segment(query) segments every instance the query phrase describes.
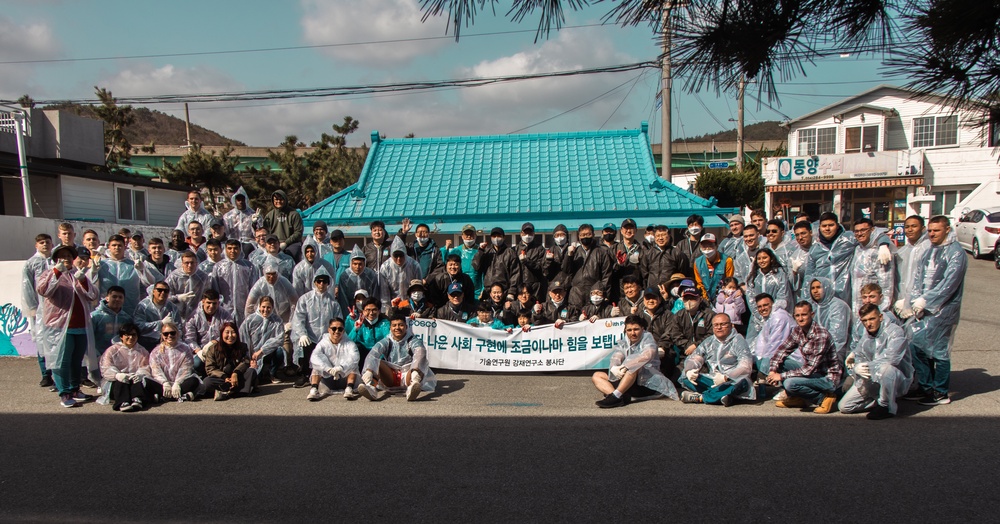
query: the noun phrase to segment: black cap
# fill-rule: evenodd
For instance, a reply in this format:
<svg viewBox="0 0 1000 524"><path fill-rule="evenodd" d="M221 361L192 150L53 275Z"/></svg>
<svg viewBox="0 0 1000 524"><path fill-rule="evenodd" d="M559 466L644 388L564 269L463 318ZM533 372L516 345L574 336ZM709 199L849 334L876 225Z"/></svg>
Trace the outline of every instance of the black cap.
<svg viewBox="0 0 1000 524"><path fill-rule="evenodd" d="M636 223L633 219L629 218L627 218L622 222L620 227L623 228L629 227L630 228L637 228L637 224Z"/></svg>
<svg viewBox="0 0 1000 524"><path fill-rule="evenodd" d="M321 221L316 221L313 225L313 229L321 229L324 231L328 231L327 225L324 221L320 220Z"/></svg>
<svg viewBox="0 0 1000 524"><path fill-rule="evenodd" d="M275 242L279 241L277 236L273 234L269 234L265 239L265 243Z"/></svg>
<svg viewBox="0 0 1000 524"><path fill-rule="evenodd" d="M490 234L492 236L505 236L505 233L503 229L499 227L493 227Z"/></svg>
<svg viewBox="0 0 1000 524"><path fill-rule="evenodd" d="M68 250L72 256L71 258L73 259L77 258L78 254L76 246L71 245L61 245L54 248L50 256L51 260L55 261L57 258L57 254L64 250Z"/></svg>
<svg viewBox="0 0 1000 524"><path fill-rule="evenodd" d="M339 240L344 238L344 233L341 231L343 230L335 229L330 233L330 239L333 240Z"/></svg>
<svg viewBox="0 0 1000 524"><path fill-rule="evenodd" d="M534 232L534 225L530 222L525 222L521 227L521 231L527 231Z"/></svg>

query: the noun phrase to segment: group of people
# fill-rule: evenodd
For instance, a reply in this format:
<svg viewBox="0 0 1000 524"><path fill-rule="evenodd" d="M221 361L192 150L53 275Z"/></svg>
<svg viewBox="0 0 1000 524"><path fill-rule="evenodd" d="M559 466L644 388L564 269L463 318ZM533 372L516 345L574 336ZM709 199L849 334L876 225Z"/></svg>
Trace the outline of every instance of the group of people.
<svg viewBox="0 0 1000 524"><path fill-rule="evenodd" d="M800 215L788 232L784 221L753 211L750 224L736 214L724 239L704 231L704 218L692 214L686 228L672 232L664 225L648 226L643 237L632 219L602 226L555 227L547 246L529 222L513 237L495 226L484 240L474 225L463 226L459 245L436 245L430 226L405 220L391 237L382 221L370 223L370 239L348 249L344 233L316 221L309 236L283 191L273 192L270 212L253 211L242 187L231 199L233 208L219 219L202 206L200 193L192 190L169 242L124 230L102 242L95 230L85 230L79 246L71 224L60 224L57 246L47 233L36 236L36 253L24 266L23 303L40 356L41 386L54 388L66 408L90 399L80 388L93 387L119 411L136 411L158 400L248 395L260 384L286 380L309 389L308 400L317 400L342 389L345 397L376 399L399 391L410 400L437 387L422 340L408 331L408 320L428 317L508 331L625 316L625 332L608 371L595 374L592 381L605 395L600 407L618 407L636 398L666 396L692 402L731 404L738 399L753 399L769 385L777 389L778 406L831 411L839 396L842 411L871 410L870 417L893 415L899 395L933 404L947 403L950 347L959 316L966 261L945 217L906 219L906 243L898 247L868 219L859 219L848 232L830 212L814 223Z"/></svg>

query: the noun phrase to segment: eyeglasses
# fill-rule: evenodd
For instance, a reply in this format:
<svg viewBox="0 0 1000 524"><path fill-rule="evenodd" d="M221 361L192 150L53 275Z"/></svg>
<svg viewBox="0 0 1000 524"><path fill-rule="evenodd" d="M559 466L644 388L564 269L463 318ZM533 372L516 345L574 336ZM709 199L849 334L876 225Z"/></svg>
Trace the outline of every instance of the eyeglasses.
<svg viewBox="0 0 1000 524"><path fill-rule="evenodd" d="M768 229L767 232L769 234L775 234L780 233L780 230L778 229Z"/></svg>
<svg viewBox="0 0 1000 524"><path fill-rule="evenodd" d="M854 229L854 232L857 233L865 233L871 230L871 228L869 227L865 227L863 228L858 228Z"/></svg>
<svg viewBox="0 0 1000 524"><path fill-rule="evenodd" d="M154 292L159 293L165 293L169 291L169 289L165 288L154 288Z"/></svg>
<svg viewBox="0 0 1000 524"><path fill-rule="evenodd" d="M330 327L329 330L331 332L342 332L346 329L342 326L338 326L340 327Z"/></svg>
<svg viewBox="0 0 1000 524"><path fill-rule="evenodd" d="M712 326L714 328L719 328L728 326L731 324L728 322L724 323L713 323Z"/></svg>
<svg viewBox="0 0 1000 524"><path fill-rule="evenodd" d="M160 334L165 338L171 338L176 336L178 332L174 331L165 331Z"/></svg>

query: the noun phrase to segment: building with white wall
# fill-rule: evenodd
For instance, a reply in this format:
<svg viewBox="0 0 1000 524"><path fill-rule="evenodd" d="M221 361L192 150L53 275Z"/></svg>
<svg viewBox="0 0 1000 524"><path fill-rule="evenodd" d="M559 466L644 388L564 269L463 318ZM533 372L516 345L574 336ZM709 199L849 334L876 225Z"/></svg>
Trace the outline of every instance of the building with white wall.
<svg viewBox="0 0 1000 524"><path fill-rule="evenodd" d="M995 150L1000 143L1000 114L960 109L944 96L922 97L907 89L883 85L786 122L788 129L788 157L766 157L763 168L766 190L765 203L770 215L779 209L786 210L785 216L804 210L815 220L821 212L834 211L845 224L862 217L870 217L878 226L889 227L900 225L907 215L916 214L926 217L941 214L957 217L963 209L1000 205L1000 165Z"/></svg>

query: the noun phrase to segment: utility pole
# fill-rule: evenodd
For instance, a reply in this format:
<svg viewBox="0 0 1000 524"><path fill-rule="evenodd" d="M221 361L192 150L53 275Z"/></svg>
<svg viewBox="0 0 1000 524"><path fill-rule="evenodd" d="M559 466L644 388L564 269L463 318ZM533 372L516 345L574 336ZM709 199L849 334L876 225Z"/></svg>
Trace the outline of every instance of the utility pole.
<svg viewBox="0 0 1000 524"><path fill-rule="evenodd" d="M184 103L185 115L186 139L187 147L190 148L191 146L190 117L189 114L189 107L187 102Z"/></svg>
<svg viewBox="0 0 1000 524"><path fill-rule="evenodd" d="M663 46L661 64L662 71L661 82L661 99L662 103L661 112L662 121L661 140L661 161L662 177L668 182L672 181L671 165L672 161L671 124L671 91L672 87L671 64L671 35L672 31L671 14L674 0L663 0L663 16L662 20Z"/></svg>
<svg viewBox="0 0 1000 524"><path fill-rule="evenodd" d="M25 217L29 218L33 218L33 210L31 204L31 197L27 166L27 159L25 146L26 124L26 115L24 111L13 111L11 115L14 121L15 132L19 158L19 165L25 213Z"/></svg>
<svg viewBox="0 0 1000 524"><path fill-rule="evenodd" d="M746 80L745 75L741 75L739 83L738 92L737 139L737 169L742 170L744 162L744 99L746 84Z"/></svg>

